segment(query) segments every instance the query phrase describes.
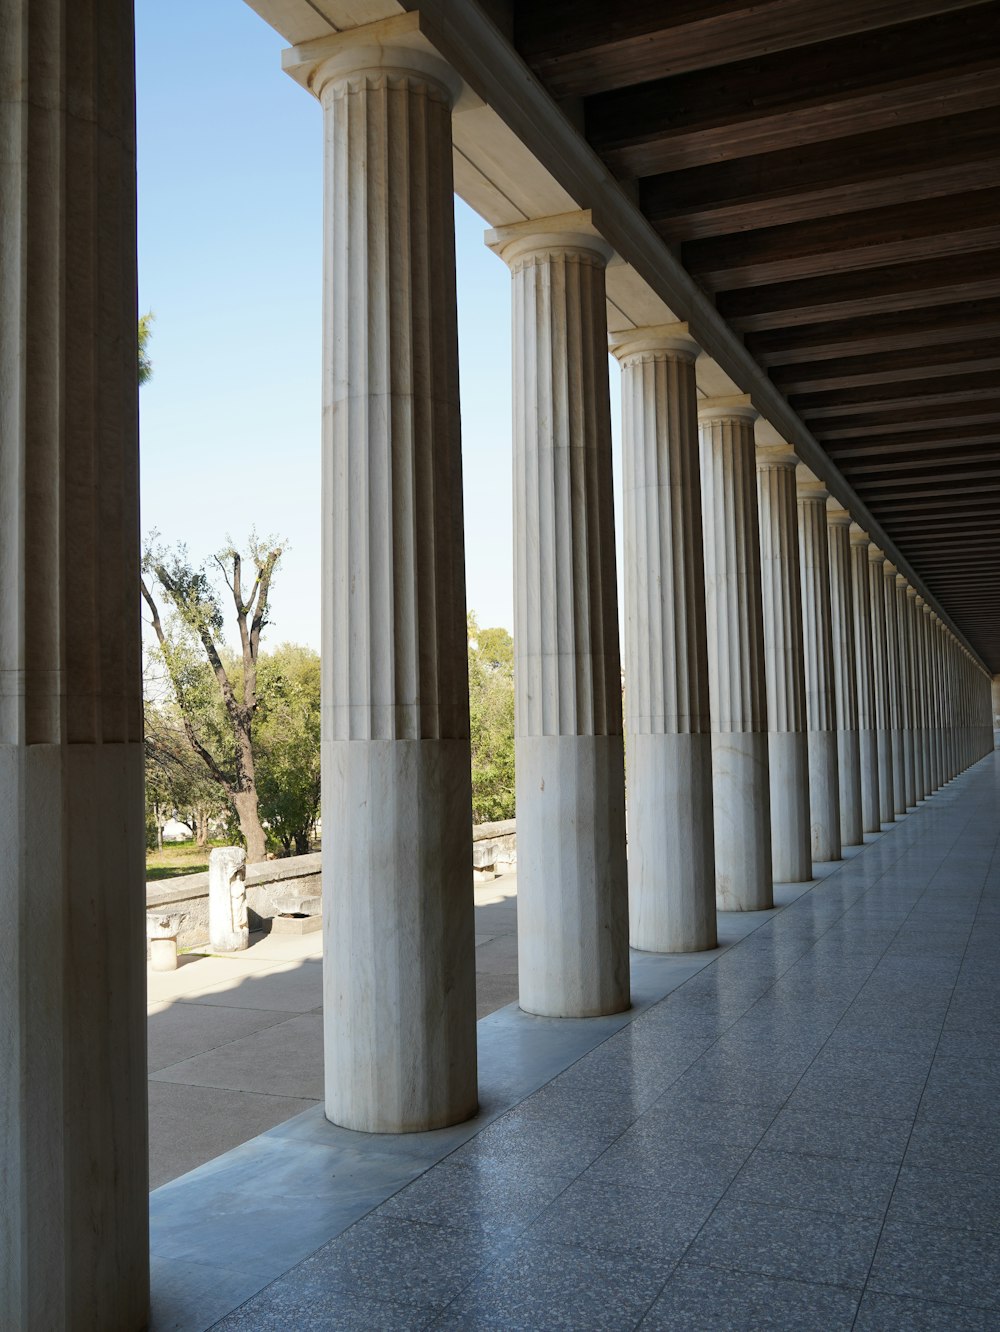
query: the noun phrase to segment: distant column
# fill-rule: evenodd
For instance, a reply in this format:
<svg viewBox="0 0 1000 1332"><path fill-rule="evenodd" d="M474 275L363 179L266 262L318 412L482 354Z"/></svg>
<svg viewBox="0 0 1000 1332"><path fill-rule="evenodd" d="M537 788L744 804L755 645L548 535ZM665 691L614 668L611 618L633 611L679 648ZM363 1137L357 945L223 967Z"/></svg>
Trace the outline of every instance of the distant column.
<svg viewBox="0 0 1000 1332"><path fill-rule="evenodd" d="M837 731L841 840L845 846L863 843L863 831L857 672L850 541L851 515L831 498L827 507L828 541L829 548L833 676Z"/></svg>
<svg viewBox="0 0 1000 1332"><path fill-rule="evenodd" d="M631 944L638 949L664 953L706 950L717 944L711 740L695 364L699 348L682 325L631 330L611 337L612 348L622 367L622 426L624 537L629 557L625 565L625 721L628 761L628 847Z"/></svg>
<svg viewBox="0 0 1000 1332"><path fill-rule="evenodd" d="M892 712L889 672L889 646L888 648L883 569L886 556L873 544L868 545L869 575L869 619L871 628L878 767L879 817L882 824L894 822L895 817Z"/></svg>
<svg viewBox="0 0 1000 1332"><path fill-rule="evenodd" d="M838 860L841 854L839 774L834 675L832 661L832 637L829 562L826 515L828 492L815 476L800 464L798 475L798 504L809 752L811 828L813 860L819 862Z"/></svg>
<svg viewBox="0 0 1000 1332"><path fill-rule="evenodd" d="M913 733L914 765L914 788L917 802L924 799L928 793L925 768L924 733L925 729L924 706L924 691L919 624L919 609L916 589L908 584L906 591L906 610L908 645L910 657L911 705L911 718Z"/></svg>
<svg viewBox="0 0 1000 1332"><path fill-rule="evenodd" d="M928 796L937 789L938 783L935 778L934 747L934 707L932 673L928 641L928 622L929 608L923 598L918 596L916 600L916 624L920 666L922 734L924 789Z"/></svg>
<svg viewBox="0 0 1000 1332"><path fill-rule="evenodd" d="M621 683L613 513L605 267L611 251L584 213L508 226L488 234L488 242L512 268L513 289L515 641L519 980L521 1008L540 1015L578 1017L615 1013L629 1006L628 922Z"/></svg>
<svg viewBox="0 0 1000 1332"><path fill-rule="evenodd" d="M789 445L758 447L756 454L761 557L761 572L767 700L773 878L778 882L800 882L812 878L812 856L809 799L809 772L795 471L798 457Z"/></svg>
<svg viewBox="0 0 1000 1332"><path fill-rule="evenodd" d="M903 747L903 777L906 809L914 808L919 798L916 791L915 752L914 690L909 611L910 604L907 599L908 580L897 572L895 582L897 641L898 653L898 673L900 693L900 712Z"/></svg>
<svg viewBox="0 0 1000 1332"><path fill-rule="evenodd" d="M887 560L883 563L883 584L887 655L892 733L892 761L894 805L896 815L905 814L907 810L906 789L904 702L904 692L900 669L900 652L896 588L897 568Z"/></svg>
<svg viewBox="0 0 1000 1332"><path fill-rule="evenodd" d="M471 805L463 508L454 254L451 109L459 84L450 66L432 53L378 43L362 29L309 44L310 63L291 70L322 102L325 131L323 541L323 649L324 1003L326 1114L335 1123L371 1133L436 1129L468 1118L477 1108L474 925L470 889Z"/></svg>
<svg viewBox="0 0 1000 1332"><path fill-rule="evenodd" d="M727 910L763 910L773 906L766 691L764 663L759 534L755 476L754 423L757 414L746 398L733 401L709 400L699 404L710 688L712 713L717 887L718 907Z"/></svg>
<svg viewBox="0 0 1000 1332"><path fill-rule="evenodd" d="M850 544L853 618L855 638L862 818L863 832L879 832L881 824L875 683L875 665L872 636L869 548L869 536L856 524L852 523L849 530Z"/></svg>

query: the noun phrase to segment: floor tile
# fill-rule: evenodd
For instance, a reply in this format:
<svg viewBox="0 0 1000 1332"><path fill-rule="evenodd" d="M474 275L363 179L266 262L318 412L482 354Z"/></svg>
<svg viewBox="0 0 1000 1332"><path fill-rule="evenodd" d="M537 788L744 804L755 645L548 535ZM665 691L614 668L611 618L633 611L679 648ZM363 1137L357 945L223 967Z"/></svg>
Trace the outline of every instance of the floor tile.
<svg viewBox="0 0 1000 1332"><path fill-rule="evenodd" d="M792 1332L851 1332L857 1307L857 1296L839 1288L778 1279L747 1272L734 1273L685 1263L678 1268L641 1323L642 1332Z"/></svg>
<svg viewBox="0 0 1000 1332"><path fill-rule="evenodd" d="M878 1246L869 1283L870 1289L895 1294L994 1309L1000 1307L1000 1248L995 1234L984 1234L935 1226L887 1222Z"/></svg>

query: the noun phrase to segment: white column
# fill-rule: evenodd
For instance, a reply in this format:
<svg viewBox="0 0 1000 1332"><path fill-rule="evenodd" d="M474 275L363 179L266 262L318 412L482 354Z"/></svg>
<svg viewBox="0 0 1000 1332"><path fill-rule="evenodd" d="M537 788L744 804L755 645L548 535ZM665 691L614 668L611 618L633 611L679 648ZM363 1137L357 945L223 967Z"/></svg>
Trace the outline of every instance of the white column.
<svg viewBox="0 0 1000 1332"><path fill-rule="evenodd" d="M917 805L916 776L914 704L914 692L910 624L910 604L907 599L908 580L897 572L895 582L898 671L900 694L900 713L903 748L903 777L906 808L911 809Z"/></svg>
<svg viewBox="0 0 1000 1332"><path fill-rule="evenodd" d="M617 1012L630 1005L621 687L613 515L605 266L611 252L585 213L509 226L490 234L489 242L512 268L513 288L515 635L519 981L521 1008L540 1015L580 1017Z"/></svg>
<svg viewBox="0 0 1000 1332"><path fill-rule="evenodd" d="M907 813L906 795L905 758L904 690L900 669L900 650L896 588L897 571L895 566L887 560L883 563L883 586L892 733L892 760L894 807L896 815Z"/></svg>
<svg viewBox="0 0 1000 1332"><path fill-rule="evenodd" d="M910 657L911 715L913 734L914 766L914 786L916 801L924 800L928 792L926 781L924 739L925 726L924 717L924 698L919 627L919 611L916 588L908 584L906 591L907 600L906 609L908 644Z"/></svg>
<svg viewBox="0 0 1000 1332"><path fill-rule="evenodd" d="M811 828L813 860L820 863L841 858L839 774L835 690L832 662L832 636L829 562L826 515L828 491L801 463L798 472L798 508L809 753Z"/></svg>
<svg viewBox="0 0 1000 1332"><path fill-rule="evenodd" d="M855 639L862 819L863 832L878 832L881 826L877 719L875 689L875 662L872 639L869 537L856 523L849 527L854 635Z"/></svg>
<svg viewBox="0 0 1000 1332"><path fill-rule="evenodd" d="M0 1062L0 1327L14 1331L76 1329L129 1332L146 1326L149 1304L146 1091L143 755L141 685L136 327L134 58L131 3L120 0L8 0L0 24L0 464Z"/></svg>
<svg viewBox="0 0 1000 1332"><path fill-rule="evenodd" d="M682 325L632 330L611 336L611 346L622 367L622 432L625 563L625 724L628 760L628 843L630 940L634 948L657 952L699 951L717 946L711 742L695 369L698 347Z"/></svg>
<svg viewBox="0 0 1000 1332"><path fill-rule="evenodd" d="M856 845L863 842L863 831L856 651L850 543L850 514L831 498L827 506L828 541L830 568L831 641L835 710L837 729L841 840L843 845Z"/></svg>
<svg viewBox="0 0 1000 1332"><path fill-rule="evenodd" d="M755 477L754 424L756 413L745 397L733 401L715 400L699 404L710 688L712 715L717 887L718 905L724 910L762 910L773 906L766 691L764 662L759 535Z"/></svg>
<svg viewBox="0 0 1000 1332"><path fill-rule="evenodd" d="M809 799L809 775L795 471L798 458L789 445L759 446L756 453L768 731L773 878L778 882L801 882L812 878L812 858Z"/></svg>
<svg viewBox="0 0 1000 1332"><path fill-rule="evenodd" d="M868 547L869 575L869 619L871 631L878 765L879 817L881 825L895 820L893 750L892 707L889 672L889 653L883 570L885 555L871 543Z"/></svg>
<svg viewBox="0 0 1000 1332"><path fill-rule="evenodd" d="M933 706L931 673L928 651L927 633L929 608L923 598L918 596L916 600L916 632L918 645L920 670L922 737L924 790L927 797L936 790L937 784L934 778L933 733Z"/></svg>
<svg viewBox="0 0 1000 1332"><path fill-rule="evenodd" d="M428 1130L464 1120L477 1108L474 933L470 890L471 808L465 587L453 220L451 106L458 87L452 70L433 53L377 42L363 29L310 46L310 63L293 70L323 104L325 144L323 451L323 653L324 997L326 1114L334 1123L374 1133Z"/></svg>
<svg viewBox="0 0 1000 1332"><path fill-rule="evenodd" d="M994 746L1000 748L1000 674L992 676L991 685L991 723L994 733Z"/></svg>

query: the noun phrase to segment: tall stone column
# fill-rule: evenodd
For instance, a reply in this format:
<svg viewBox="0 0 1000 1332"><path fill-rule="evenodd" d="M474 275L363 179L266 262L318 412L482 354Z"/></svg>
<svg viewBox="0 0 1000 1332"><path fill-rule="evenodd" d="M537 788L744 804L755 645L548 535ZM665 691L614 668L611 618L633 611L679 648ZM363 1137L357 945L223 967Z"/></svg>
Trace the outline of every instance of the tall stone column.
<svg viewBox="0 0 1000 1332"><path fill-rule="evenodd" d="M881 825L895 820L892 711L889 672L889 663L883 569L886 557L876 546L868 544L869 619L871 632L878 766L879 817Z"/></svg>
<svg viewBox="0 0 1000 1332"><path fill-rule="evenodd" d="M801 463L798 472L798 504L809 752L811 828L813 860L821 863L841 858L839 771L835 687L833 668L829 559L826 518L828 491Z"/></svg>
<svg viewBox="0 0 1000 1332"><path fill-rule="evenodd" d="M904 790L907 809L915 808L919 797L916 790L915 725L914 685L910 625L910 604L907 598L908 580L897 572L895 582L898 670L900 693L900 709L903 745L903 770Z"/></svg>
<svg viewBox="0 0 1000 1332"><path fill-rule="evenodd" d="M325 148L323 448L323 766L326 1114L336 1124L373 1133L435 1129L468 1118L477 1108L474 931L470 889L471 809L466 618L453 217L451 108L458 86L450 68L433 53L375 40L363 29L309 46L309 64L291 69L323 104Z"/></svg>
<svg viewBox="0 0 1000 1332"><path fill-rule="evenodd" d="M831 498L827 507L834 696L837 733L841 837L842 845L863 844L863 832L857 675L857 654L855 638L850 539L851 514Z"/></svg>
<svg viewBox="0 0 1000 1332"><path fill-rule="evenodd" d="M849 529L853 618L855 642L862 822L863 832L879 832L881 825L876 701L875 694L875 663L872 638L869 537L857 524L852 523Z"/></svg>
<svg viewBox="0 0 1000 1332"><path fill-rule="evenodd" d="M759 531L755 481L754 424L757 415L746 397L733 400L710 400L699 404L710 691L712 712L717 889L718 905L725 910L763 910L773 906L766 691L764 662Z"/></svg>
<svg viewBox="0 0 1000 1332"><path fill-rule="evenodd" d="M147 1325L149 1297L146 1093L143 755L139 589L134 70L132 4L119 0L7 0L0 23L0 430L0 963L0 1328L135 1332Z"/></svg>
<svg viewBox="0 0 1000 1332"><path fill-rule="evenodd" d="M927 617L929 610L923 598L918 596L916 600L916 632L920 669L922 738L924 790L927 797L938 788L934 776L933 733L933 698L931 668L928 652L927 631L928 624Z"/></svg>
<svg viewBox="0 0 1000 1332"><path fill-rule="evenodd" d="M931 664L933 695L933 719L935 783L937 788L943 786L947 780L945 749L945 721L941 653L941 621L935 612L930 610L928 631L929 641L929 659Z"/></svg>
<svg viewBox="0 0 1000 1332"><path fill-rule="evenodd" d="M628 760L628 854L631 945L639 949L666 953L710 949L717 944L711 742L695 369L698 347L682 325L632 330L612 336L611 346L622 367L622 426L624 536L629 558L625 566L625 724Z"/></svg>
<svg viewBox="0 0 1000 1332"><path fill-rule="evenodd" d="M515 638L519 980L521 1008L538 1015L580 1017L617 1012L630 1005L621 687L613 515L605 267L611 252L585 213L510 226L491 233L489 242L512 268L513 288Z"/></svg>
<svg viewBox="0 0 1000 1332"><path fill-rule="evenodd" d="M778 882L801 882L813 877L809 800L809 775L795 471L798 457L789 445L761 446L756 451L767 710L773 878Z"/></svg>
<svg viewBox="0 0 1000 1332"><path fill-rule="evenodd" d="M923 800L928 792L925 769L924 733L925 729L924 710L924 694L919 627L919 611L916 588L909 584L906 589L906 612L908 643L910 657L911 715L913 734L914 768L914 788L917 801Z"/></svg>
<svg viewBox="0 0 1000 1332"><path fill-rule="evenodd" d="M907 813L905 769L905 756L904 691L900 665L900 647L896 590L897 568L887 560L883 563L883 586L892 733L892 762L894 805L896 815Z"/></svg>
<svg viewBox="0 0 1000 1332"><path fill-rule="evenodd" d="M991 722L994 732L995 747L1000 747L1000 674L992 676L991 685Z"/></svg>

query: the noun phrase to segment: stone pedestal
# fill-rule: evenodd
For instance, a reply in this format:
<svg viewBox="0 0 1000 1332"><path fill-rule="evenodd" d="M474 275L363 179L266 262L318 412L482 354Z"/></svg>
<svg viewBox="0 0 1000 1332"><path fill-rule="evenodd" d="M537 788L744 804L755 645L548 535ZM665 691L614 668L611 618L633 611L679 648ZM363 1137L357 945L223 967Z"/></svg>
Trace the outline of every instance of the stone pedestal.
<svg viewBox="0 0 1000 1332"><path fill-rule="evenodd" d="M876 668L872 637L869 543L868 534L852 522L849 530L851 567L852 599L855 644L862 823L864 833L879 832L881 824L879 763L875 676Z"/></svg>
<svg viewBox="0 0 1000 1332"><path fill-rule="evenodd" d="M833 667L829 561L826 516L828 491L801 463L798 470L798 507L809 754L811 830L813 861L823 862L841 858L839 766Z"/></svg>
<svg viewBox="0 0 1000 1332"><path fill-rule="evenodd" d="M325 134L323 536L323 878L326 1114L338 1125L370 1132L402 1132L440 1128L471 1116L477 1105L470 767L464 551L454 252L451 107L459 87L451 68L425 48L405 19L308 44L308 64L285 64L322 102Z"/></svg>
<svg viewBox="0 0 1000 1332"><path fill-rule="evenodd" d="M795 471L798 458L789 445L757 448L757 476L767 709L773 876L777 882L801 882L813 877L809 803L809 777Z"/></svg>
<svg viewBox="0 0 1000 1332"><path fill-rule="evenodd" d="M883 568L886 557L876 546L868 544L869 620L871 635L878 770L879 816L881 824L894 822L895 814L891 689L889 675L889 660Z"/></svg>
<svg viewBox="0 0 1000 1332"><path fill-rule="evenodd" d="M621 691L613 517L605 266L611 252L584 213L503 228L487 238L511 268L513 285L515 658L518 843L519 996L522 1009L540 1015L578 1017L614 1013L630 1005Z"/></svg>
<svg viewBox="0 0 1000 1332"><path fill-rule="evenodd" d="M146 1117L145 872L141 680L136 335L134 71L132 5L124 0L6 0L0 20L0 435L0 1011L0 1328L26 1331L137 1332L148 1320L148 1161Z"/></svg>
<svg viewBox="0 0 1000 1332"><path fill-rule="evenodd" d="M248 912L246 894L246 851L240 847L218 847L211 850L209 860L209 939L211 950L223 952L245 950L249 945Z"/></svg>
<svg viewBox="0 0 1000 1332"><path fill-rule="evenodd" d="M625 566L625 724L628 760L628 835L630 939L633 947L654 952L699 951L717 946L711 742L695 369L698 348L682 326L631 330L611 337L611 347L622 366L624 536L629 558Z"/></svg>
<svg viewBox="0 0 1000 1332"><path fill-rule="evenodd" d="M892 782L894 810L897 815L907 813L906 767L904 755L905 717L905 685L900 666L901 661L896 590L897 569L887 559L883 564L883 603L886 631L886 648L892 739Z"/></svg>
<svg viewBox="0 0 1000 1332"><path fill-rule="evenodd" d="M841 841L843 845L855 845L863 843L862 793L856 649L850 540L851 515L832 498L827 505L828 543L830 568L831 642L835 711L837 731Z"/></svg>
<svg viewBox="0 0 1000 1332"><path fill-rule="evenodd" d="M756 413L745 397L732 401L718 400L699 403L710 689L712 724L717 902L722 910L762 910L773 906L766 691L764 659L759 532L755 481L754 424Z"/></svg>

